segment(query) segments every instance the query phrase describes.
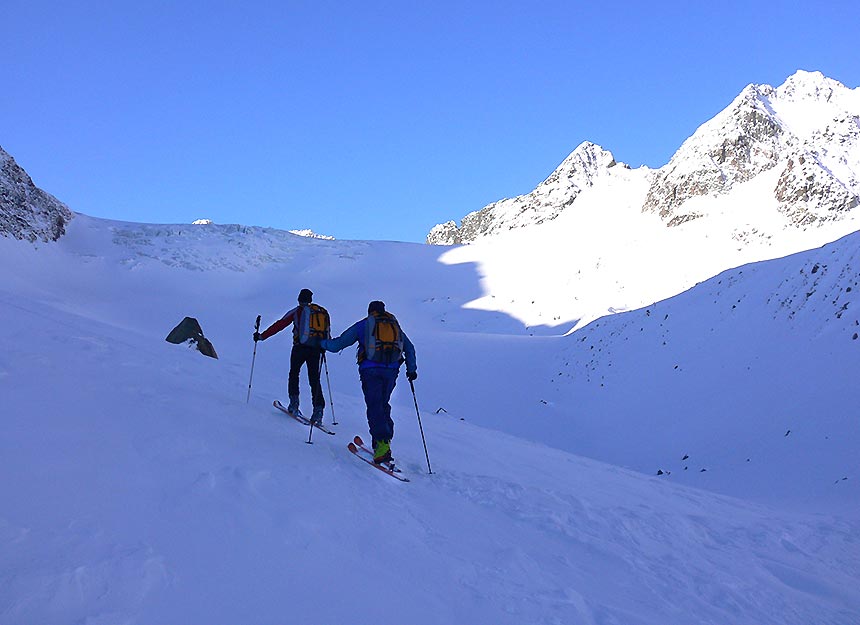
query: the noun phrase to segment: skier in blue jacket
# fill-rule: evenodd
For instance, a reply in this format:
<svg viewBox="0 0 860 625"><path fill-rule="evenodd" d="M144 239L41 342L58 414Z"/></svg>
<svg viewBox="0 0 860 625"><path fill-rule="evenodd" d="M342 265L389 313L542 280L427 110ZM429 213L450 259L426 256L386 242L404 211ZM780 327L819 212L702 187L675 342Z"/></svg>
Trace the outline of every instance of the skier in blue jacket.
<svg viewBox="0 0 860 625"><path fill-rule="evenodd" d="M372 438L375 463L379 464L392 461L390 444L394 431L394 424L391 415L390 397L395 387L401 364L405 361L408 381L417 380L417 366L414 346L400 327L394 315L385 311L385 304L380 301L372 301L368 307L368 317L358 321L336 338L322 340L319 346L328 351L337 352L358 342L357 358L362 389L366 404L369 429Z"/></svg>

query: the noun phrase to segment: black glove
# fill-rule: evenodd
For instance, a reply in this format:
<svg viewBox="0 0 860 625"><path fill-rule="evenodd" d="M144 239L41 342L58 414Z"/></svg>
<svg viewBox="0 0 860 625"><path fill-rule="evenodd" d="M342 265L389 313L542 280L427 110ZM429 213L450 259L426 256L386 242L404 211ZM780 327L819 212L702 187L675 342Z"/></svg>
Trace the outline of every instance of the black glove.
<svg viewBox="0 0 860 625"><path fill-rule="evenodd" d="M417 371L408 371L406 375L407 379L411 382L417 379L418 375Z"/></svg>
<svg viewBox="0 0 860 625"><path fill-rule="evenodd" d="M262 340L260 333L255 331L253 335L253 338L255 342Z"/></svg>

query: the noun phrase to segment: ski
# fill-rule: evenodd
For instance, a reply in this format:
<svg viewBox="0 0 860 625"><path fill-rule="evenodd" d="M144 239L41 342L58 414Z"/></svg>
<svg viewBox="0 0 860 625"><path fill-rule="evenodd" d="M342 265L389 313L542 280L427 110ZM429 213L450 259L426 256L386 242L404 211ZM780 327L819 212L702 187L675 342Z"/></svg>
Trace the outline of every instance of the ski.
<svg viewBox="0 0 860 625"><path fill-rule="evenodd" d="M372 458L372 452L366 447L357 435L347 446L350 452L362 461L379 470L402 482L410 482L408 478L401 475L401 471L392 464L376 464L360 452L369 452Z"/></svg>
<svg viewBox="0 0 860 625"><path fill-rule="evenodd" d="M373 450L366 446L360 436L356 435L353 440L357 448L365 452L372 458L374 454ZM396 473L400 473L402 471L397 467L395 466L395 462L393 459L389 461L382 464Z"/></svg>
<svg viewBox="0 0 860 625"><path fill-rule="evenodd" d="M278 400L274 400L273 406L296 420L306 426L310 425L310 420L303 416L291 412ZM320 423L317 423L313 426L330 435L335 435L336 433Z"/></svg>
<svg viewBox="0 0 860 625"><path fill-rule="evenodd" d="M357 447L363 450L372 456L373 455L373 451L365 445L363 441L360 436L356 435L353 440L353 441Z"/></svg>

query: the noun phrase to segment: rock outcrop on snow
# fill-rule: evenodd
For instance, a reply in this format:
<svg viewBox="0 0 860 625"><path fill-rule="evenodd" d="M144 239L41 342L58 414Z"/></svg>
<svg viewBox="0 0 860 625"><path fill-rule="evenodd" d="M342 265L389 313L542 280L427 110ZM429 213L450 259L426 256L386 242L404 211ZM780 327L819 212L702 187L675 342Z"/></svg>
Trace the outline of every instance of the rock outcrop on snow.
<svg viewBox="0 0 860 625"><path fill-rule="evenodd" d="M174 344L185 344L200 351L204 355L215 359L219 358L210 340L204 336L201 326L196 318L186 316L168 335L165 340Z"/></svg>
<svg viewBox="0 0 860 625"><path fill-rule="evenodd" d="M29 176L15 161L10 155L0 148L0 234L21 240L38 241L57 241L65 232L65 227L74 215L67 206L49 194L36 187Z"/></svg>
<svg viewBox="0 0 860 625"><path fill-rule="evenodd" d="M731 104L687 139L666 165L657 170L642 173L651 180L641 204L643 212L657 213L669 227L706 216L698 199L723 196L771 171L775 175L756 196L763 202L772 202L788 227L802 227L840 219L860 205L860 88L850 89L818 72L799 71L778 88L767 85L748 85ZM611 176L615 162L610 153L588 142L580 147L543 183L530 194L492 204L465 217L459 227L453 220L432 228L426 242L440 244L467 243L492 234L553 219L573 204L584 188L624 184L629 178ZM727 210L744 210L741 205Z"/></svg>
<svg viewBox="0 0 860 625"><path fill-rule="evenodd" d="M774 191L781 210L793 224L802 226L825 220L838 219L841 214L858 206L860 202L857 192L834 176L827 167L821 163L816 153L803 151L790 156L785 162L783 169Z"/></svg>

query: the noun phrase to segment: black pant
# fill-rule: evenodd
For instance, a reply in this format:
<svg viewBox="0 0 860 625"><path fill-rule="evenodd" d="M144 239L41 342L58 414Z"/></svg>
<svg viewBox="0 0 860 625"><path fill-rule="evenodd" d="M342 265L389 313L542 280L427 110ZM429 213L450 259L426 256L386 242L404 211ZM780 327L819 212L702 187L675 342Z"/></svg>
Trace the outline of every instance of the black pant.
<svg viewBox="0 0 860 625"><path fill-rule="evenodd" d="M320 349L300 344L294 344L291 353L288 383L288 391L290 398L299 397L299 375L302 365L307 365L308 381L311 388L313 407L325 407L325 402L320 377L321 358L323 353Z"/></svg>

